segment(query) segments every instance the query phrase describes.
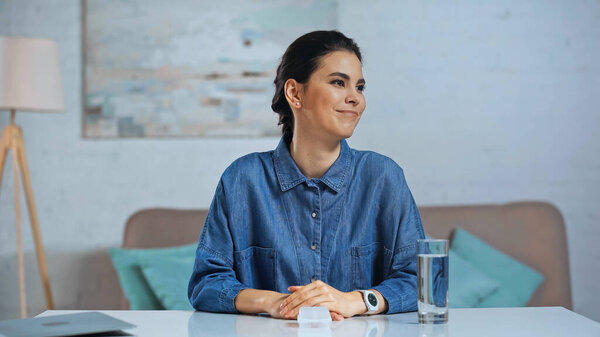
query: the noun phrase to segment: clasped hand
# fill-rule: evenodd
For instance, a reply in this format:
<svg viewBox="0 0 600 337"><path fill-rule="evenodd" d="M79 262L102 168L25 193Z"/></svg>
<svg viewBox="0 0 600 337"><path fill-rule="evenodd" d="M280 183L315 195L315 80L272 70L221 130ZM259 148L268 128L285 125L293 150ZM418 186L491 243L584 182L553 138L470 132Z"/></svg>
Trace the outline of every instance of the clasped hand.
<svg viewBox="0 0 600 337"><path fill-rule="evenodd" d="M288 296L283 298L278 308L274 308L279 317L290 319L296 319L299 312L299 308L305 306L323 306L328 308L330 312L332 320L338 321L368 311L362 298L362 294L356 291L350 292L342 292L319 280L304 286L292 286L287 289L292 293Z"/></svg>

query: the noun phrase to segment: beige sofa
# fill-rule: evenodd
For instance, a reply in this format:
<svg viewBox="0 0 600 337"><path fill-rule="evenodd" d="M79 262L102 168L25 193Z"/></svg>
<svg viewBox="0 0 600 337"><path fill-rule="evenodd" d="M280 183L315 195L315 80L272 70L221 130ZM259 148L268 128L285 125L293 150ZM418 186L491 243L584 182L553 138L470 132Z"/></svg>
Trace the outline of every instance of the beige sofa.
<svg viewBox="0 0 600 337"><path fill-rule="evenodd" d="M455 227L461 227L484 240L493 246L542 273L545 279L529 301L528 306L562 306L572 310L570 279L566 235L564 221L558 209L549 203L541 202L517 202L508 204L492 205L444 206L431 206L419 207L425 231L434 238L451 238ZM176 246L197 242L208 210L189 210L154 208L139 211L132 215L126 223L122 248L150 248ZM122 296L122 308L129 308L126 299Z"/></svg>

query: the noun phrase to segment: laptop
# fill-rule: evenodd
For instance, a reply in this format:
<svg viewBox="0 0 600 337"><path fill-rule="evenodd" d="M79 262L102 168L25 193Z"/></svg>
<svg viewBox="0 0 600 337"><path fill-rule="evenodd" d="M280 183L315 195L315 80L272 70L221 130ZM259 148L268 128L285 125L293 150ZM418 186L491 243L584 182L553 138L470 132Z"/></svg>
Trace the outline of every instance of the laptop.
<svg viewBox="0 0 600 337"><path fill-rule="evenodd" d="M67 336L90 334L96 334L116 331L126 329L135 328L135 325L125 322L99 312L87 312L80 313L57 315L23 319L0 321L0 336L11 337L44 337Z"/></svg>

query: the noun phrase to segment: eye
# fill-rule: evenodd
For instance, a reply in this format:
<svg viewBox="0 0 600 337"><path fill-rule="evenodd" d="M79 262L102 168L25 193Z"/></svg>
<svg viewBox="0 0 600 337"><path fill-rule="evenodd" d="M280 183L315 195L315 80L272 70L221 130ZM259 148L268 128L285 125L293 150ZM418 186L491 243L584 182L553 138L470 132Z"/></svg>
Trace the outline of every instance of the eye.
<svg viewBox="0 0 600 337"><path fill-rule="evenodd" d="M366 88L366 86L364 85L360 85L356 87L358 91L363 92L364 92L364 91Z"/></svg>
<svg viewBox="0 0 600 337"><path fill-rule="evenodd" d="M337 79L333 80L329 83L339 86L344 87L345 84L343 80Z"/></svg>

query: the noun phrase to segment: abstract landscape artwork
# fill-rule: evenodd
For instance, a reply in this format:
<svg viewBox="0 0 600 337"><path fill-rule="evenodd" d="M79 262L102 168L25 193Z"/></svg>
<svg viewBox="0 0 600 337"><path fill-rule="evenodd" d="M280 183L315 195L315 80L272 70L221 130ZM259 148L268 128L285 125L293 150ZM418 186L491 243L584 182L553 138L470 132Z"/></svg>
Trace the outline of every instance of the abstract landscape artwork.
<svg viewBox="0 0 600 337"><path fill-rule="evenodd" d="M168 137L278 137L277 116L270 107L274 89L273 82L277 66L286 47L299 36L312 30L337 28L338 4L336 0L294 1L287 0L263 1L132 0L128 1L86 0L83 4L83 106L82 133L85 138Z"/></svg>

